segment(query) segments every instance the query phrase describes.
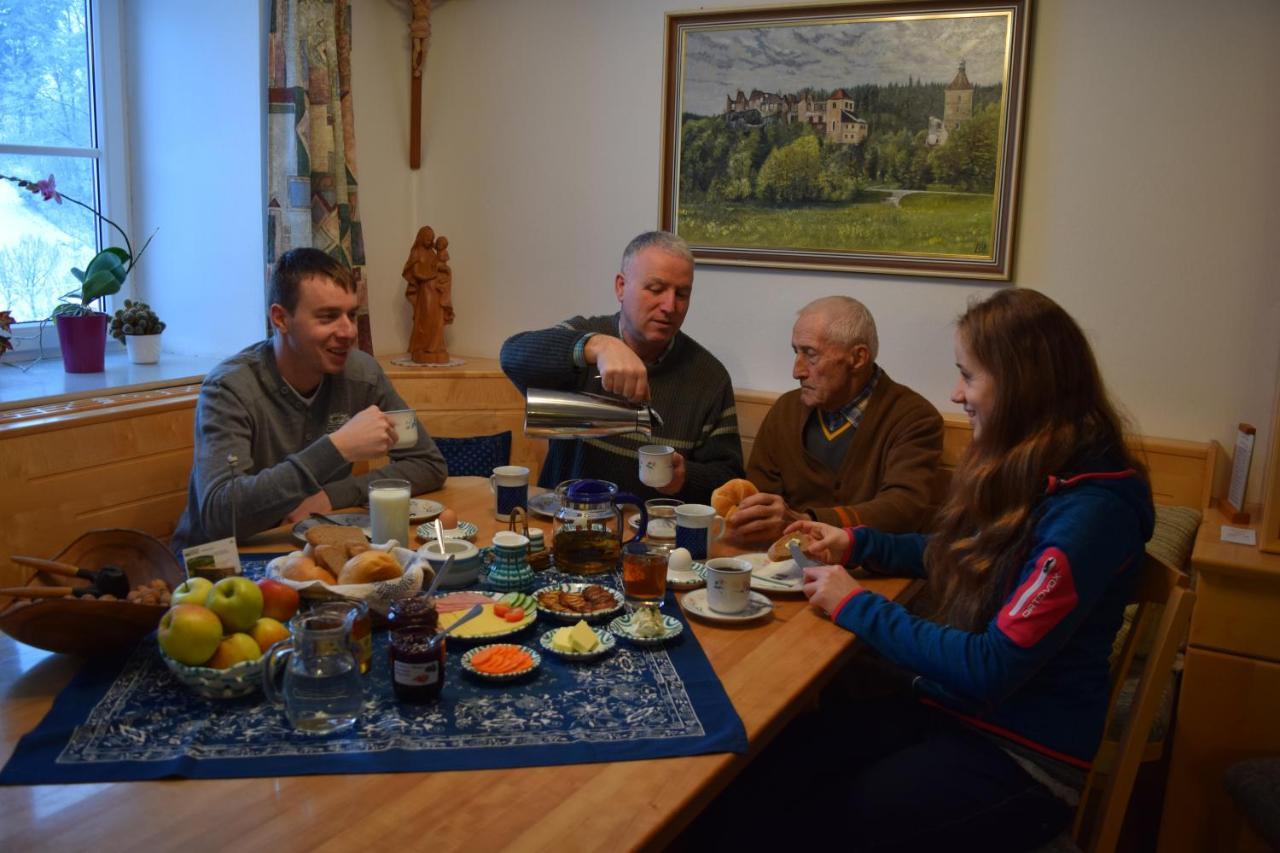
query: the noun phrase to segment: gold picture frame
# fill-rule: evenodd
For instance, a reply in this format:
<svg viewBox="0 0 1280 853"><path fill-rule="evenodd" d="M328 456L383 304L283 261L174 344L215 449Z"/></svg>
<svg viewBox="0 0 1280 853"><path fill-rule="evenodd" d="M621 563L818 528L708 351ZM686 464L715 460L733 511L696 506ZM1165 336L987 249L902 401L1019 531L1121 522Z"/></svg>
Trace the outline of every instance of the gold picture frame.
<svg viewBox="0 0 1280 853"><path fill-rule="evenodd" d="M686 238L701 263L1004 280L1011 279L1030 35L1030 0L981 3L959 2L852 3L667 14L660 226Z"/></svg>

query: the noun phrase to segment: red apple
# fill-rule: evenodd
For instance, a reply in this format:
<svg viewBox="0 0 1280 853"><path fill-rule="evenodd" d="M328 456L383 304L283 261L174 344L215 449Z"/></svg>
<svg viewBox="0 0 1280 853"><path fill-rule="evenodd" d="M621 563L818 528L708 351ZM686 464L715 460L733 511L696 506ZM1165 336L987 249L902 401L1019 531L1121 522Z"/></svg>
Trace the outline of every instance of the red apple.
<svg viewBox="0 0 1280 853"><path fill-rule="evenodd" d="M204 605L214 612L221 621L226 633L246 632L251 629L254 623L262 616L263 606L263 594L256 584L244 576L232 576L221 579L212 587Z"/></svg>
<svg viewBox="0 0 1280 853"><path fill-rule="evenodd" d="M262 617L255 623L250 633L264 654L273 644L290 638L290 632L286 626L276 619L268 617Z"/></svg>
<svg viewBox="0 0 1280 853"><path fill-rule="evenodd" d="M192 604L180 604L170 608L161 619L157 632L158 642L164 653L174 660L192 666L202 665L216 652L222 636L222 624L216 614L203 606Z"/></svg>
<svg viewBox="0 0 1280 853"><path fill-rule="evenodd" d="M299 594L296 590L274 579L265 579L258 582L258 586L263 595L263 616L281 622L286 622L297 612L300 602Z"/></svg>
<svg viewBox="0 0 1280 853"><path fill-rule="evenodd" d="M216 650L205 666L216 669L226 669L244 661L255 660L261 657L261 649L253 637L245 633L236 633L223 637Z"/></svg>

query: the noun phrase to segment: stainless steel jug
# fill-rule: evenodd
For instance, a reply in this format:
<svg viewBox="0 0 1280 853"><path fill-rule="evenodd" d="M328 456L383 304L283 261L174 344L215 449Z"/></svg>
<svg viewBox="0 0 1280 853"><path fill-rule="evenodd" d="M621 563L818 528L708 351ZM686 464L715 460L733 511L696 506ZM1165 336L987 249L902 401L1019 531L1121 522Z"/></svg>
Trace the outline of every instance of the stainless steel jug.
<svg viewBox="0 0 1280 853"><path fill-rule="evenodd" d="M646 405L636 406L618 398L595 394L547 390L530 388L526 394L525 434L530 437L547 438L573 438L618 435L636 432L651 436L653 425L660 427L664 424L659 414Z"/></svg>

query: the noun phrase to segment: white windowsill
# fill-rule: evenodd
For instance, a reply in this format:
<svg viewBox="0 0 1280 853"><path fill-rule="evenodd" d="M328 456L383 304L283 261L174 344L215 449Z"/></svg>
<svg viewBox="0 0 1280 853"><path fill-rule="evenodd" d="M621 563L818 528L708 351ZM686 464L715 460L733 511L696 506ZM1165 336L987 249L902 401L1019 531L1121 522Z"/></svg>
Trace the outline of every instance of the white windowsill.
<svg viewBox="0 0 1280 853"><path fill-rule="evenodd" d="M107 346L104 373L70 374L64 371L60 355L48 356L25 371L8 366L29 359L28 353L6 353L0 360L0 411L86 398L200 382L207 371L221 361L221 356L192 357L162 353L159 363L147 365L131 364L123 345L113 344Z"/></svg>

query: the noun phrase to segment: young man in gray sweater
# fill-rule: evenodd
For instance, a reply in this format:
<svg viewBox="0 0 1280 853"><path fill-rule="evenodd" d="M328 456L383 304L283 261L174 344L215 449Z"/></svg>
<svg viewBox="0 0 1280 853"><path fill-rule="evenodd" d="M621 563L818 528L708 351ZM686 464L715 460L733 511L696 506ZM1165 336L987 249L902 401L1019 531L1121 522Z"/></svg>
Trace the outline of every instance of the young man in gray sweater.
<svg viewBox="0 0 1280 853"><path fill-rule="evenodd" d="M684 240L668 232L654 231L639 235L627 246L614 285L621 311L612 315L572 318L552 328L518 333L504 342L500 357L503 370L523 394L528 388L604 392L635 402L649 401L665 422L651 438L638 433L602 438L552 441L539 483L550 488L566 478L601 477L645 499L663 494L705 503L713 490L731 478L742 476L743 466L732 385L727 371L713 355L680 330L690 304L694 270L693 256ZM637 448L652 443L675 447L674 477L669 485L656 490L639 483Z"/></svg>
<svg viewBox="0 0 1280 853"><path fill-rule="evenodd" d="M386 412L408 408L373 358L356 347L356 286L349 269L319 250L306 248L289 251L279 259L272 279L269 318L275 334L219 364L205 377L197 404L195 424L195 458L190 477L188 503L170 543L174 551L232 535L245 537L283 523L292 523L318 512L365 503L367 483L386 476L408 480L415 494L439 488L448 476L444 459L420 422L415 446L391 452L398 435ZM386 455L390 451L390 464L360 476L352 476L352 464Z"/></svg>

